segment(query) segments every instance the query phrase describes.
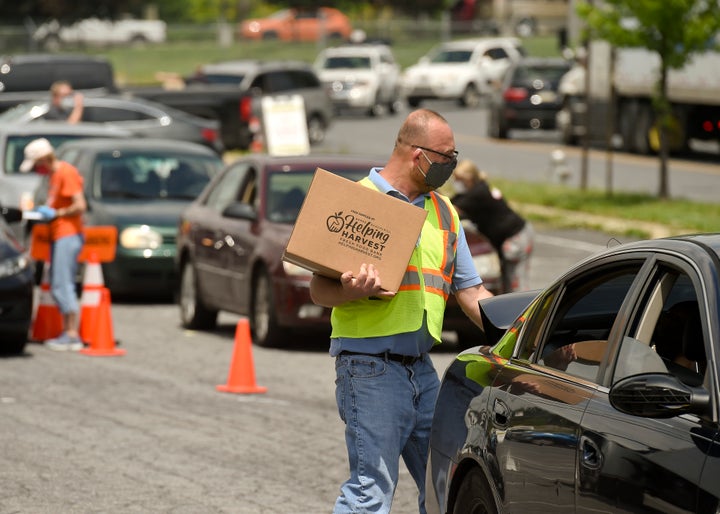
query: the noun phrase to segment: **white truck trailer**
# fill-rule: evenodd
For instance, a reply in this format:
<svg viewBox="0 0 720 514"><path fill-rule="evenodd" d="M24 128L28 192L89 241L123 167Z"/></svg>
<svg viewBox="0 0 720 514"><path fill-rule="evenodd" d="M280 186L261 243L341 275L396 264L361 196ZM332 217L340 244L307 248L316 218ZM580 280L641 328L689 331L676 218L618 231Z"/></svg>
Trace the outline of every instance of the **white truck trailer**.
<svg viewBox="0 0 720 514"><path fill-rule="evenodd" d="M558 117L558 123L567 144L578 144L582 139L589 125L590 142L606 141L608 134L612 134L615 143L621 150L643 154L653 153L659 151L659 137L652 102L657 89L660 66L659 56L654 52L639 48L619 48L614 50L614 67L611 48L606 42L594 42L589 46L588 61L590 70L588 103L585 102L585 69L581 59L561 82L560 92L564 97L564 106ZM668 96L672 107L673 121L670 133L670 148L672 152L690 151L690 140L720 141L720 52L708 51L694 55L689 63L681 69L669 71Z"/></svg>

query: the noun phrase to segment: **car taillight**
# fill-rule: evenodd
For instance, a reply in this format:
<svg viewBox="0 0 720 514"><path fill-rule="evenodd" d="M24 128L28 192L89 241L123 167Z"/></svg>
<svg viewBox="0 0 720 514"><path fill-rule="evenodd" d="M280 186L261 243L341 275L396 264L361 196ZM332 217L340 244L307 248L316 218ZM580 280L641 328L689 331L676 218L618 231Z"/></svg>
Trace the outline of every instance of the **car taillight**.
<svg viewBox="0 0 720 514"><path fill-rule="evenodd" d="M239 111L240 119L248 123L252 116L252 97L246 96L241 99L239 106Z"/></svg>
<svg viewBox="0 0 720 514"><path fill-rule="evenodd" d="M214 129L208 128L203 128L201 131L201 137L206 141L212 143L218 140L218 131Z"/></svg>
<svg viewBox="0 0 720 514"><path fill-rule="evenodd" d="M503 94L503 97L506 102L519 102L528 99L528 91L523 88L507 88Z"/></svg>

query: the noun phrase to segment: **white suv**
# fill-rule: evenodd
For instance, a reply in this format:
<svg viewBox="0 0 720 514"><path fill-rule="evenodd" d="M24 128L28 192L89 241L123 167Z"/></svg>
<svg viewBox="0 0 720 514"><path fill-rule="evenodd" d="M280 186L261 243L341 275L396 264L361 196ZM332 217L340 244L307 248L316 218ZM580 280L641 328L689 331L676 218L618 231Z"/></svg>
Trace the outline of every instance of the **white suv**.
<svg viewBox="0 0 720 514"><path fill-rule="evenodd" d="M411 107L417 107L423 99L456 99L460 105L471 107L478 106L483 95L490 93L494 84L498 84L511 64L526 55L519 39L510 37L497 38L481 38L460 40L443 43L435 47L416 64L408 68L402 76L402 85L403 93Z"/></svg>
<svg viewBox="0 0 720 514"><path fill-rule="evenodd" d="M373 116L388 112L395 113L400 96L400 68L388 46L380 44L354 44L324 49L316 58L314 67L321 81L328 88L335 110L349 109L365 111L368 115Z"/></svg>

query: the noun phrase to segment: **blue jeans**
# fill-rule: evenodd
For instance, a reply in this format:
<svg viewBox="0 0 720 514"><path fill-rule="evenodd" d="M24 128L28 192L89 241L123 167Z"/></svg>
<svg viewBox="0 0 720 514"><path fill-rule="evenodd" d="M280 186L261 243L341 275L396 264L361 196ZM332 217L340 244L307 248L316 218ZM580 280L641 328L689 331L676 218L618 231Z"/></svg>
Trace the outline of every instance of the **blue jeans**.
<svg viewBox="0 0 720 514"><path fill-rule="evenodd" d="M345 435L349 461L350 477L342 486L333 513L389 513L399 475L399 460L401 455L418 488L419 513L425 514L425 473L432 419L440 380L427 353L423 359L409 366L379 357L359 355L339 355L336 359L336 399L340 415L346 426Z"/></svg>
<svg viewBox="0 0 720 514"><path fill-rule="evenodd" d="M73 235L60 238L52 243L51 251L50 284L51 294L62 314L75 313L79 312L79 308L75 280L78 265L77 258L83 246L83 235Z"/></svg>

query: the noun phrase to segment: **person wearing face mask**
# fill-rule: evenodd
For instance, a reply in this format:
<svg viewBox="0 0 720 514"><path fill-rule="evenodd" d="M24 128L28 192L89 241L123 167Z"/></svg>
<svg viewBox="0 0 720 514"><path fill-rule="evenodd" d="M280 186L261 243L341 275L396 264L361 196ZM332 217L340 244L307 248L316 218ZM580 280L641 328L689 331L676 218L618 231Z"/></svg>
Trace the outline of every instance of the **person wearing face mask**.
<svg viewBox="0 0 720 514"><path fill-rule="evenodd" d="M425 209L428 213L399 290L395 294L383 290L381 277L373 264L363 264L356 276L348 270L337 281L314 274L309 288L315 304L332 308L330 354L335 359L337 405L344 427L351 476L341 485L333 513L367 512L388 513L397 484L401 456L417 485L419 513L425 513L425 473L433 411L439 385L438 375L428 354L432 347L440 343L445 305L448 295L454 294L463 311L482 329L478 300L491 296L475 269L459 217L448 198L434 191L449 179L458 160L453 132L445 119L436 112L421 108L410 113L400 128L391 156L384 167L372 169L367 177L359 181L362 185Z"/></svg>
<svg viewBox="0 0 720 514"><path fill-rule="evenodd" d="M53 120L66 121L71 124L79 123L82 119L84 108L84 98L82 94L74 91L71 84L63 79L55 82L51 85L50 92L51 99L50 106L44 117L45 120ZM66 99L72 98L72 104L71 106L66 103Z"/></svg>
<svg viewBox="0 0 720 514"><path fill-rule="evenodd" d="M452 198L453 203L462 218L468 219L482 234L486 236L497 252L500 259L504 292L529 290L529 261L534 247L534 231L531 223L514 211L506 201L500 190L490 185L485 174L470 160L462 160L453 171L453 184L456 194Z"/></svg>
<svg viewBox="0 0 720 514"><path fill-rule="evenodd" d="M75 283L75 278L77 271L77 259L83 245L83 224L82 217L87 207L83 191L83 178L75 167L68 163L57 159L51 144L46 138L32 140L24 149L24 159L20 166L20 172L28 172L32 170L47 176L48 182L47 200L45 205L38 207L36 211L42 221L49 223L49 237L51 245L50 271L49 273L51 294L57 305L63 319L63 331L58 337L45 341L46 347L56 351L79 350L85 347L79 336L79 307Z"/></svg>

